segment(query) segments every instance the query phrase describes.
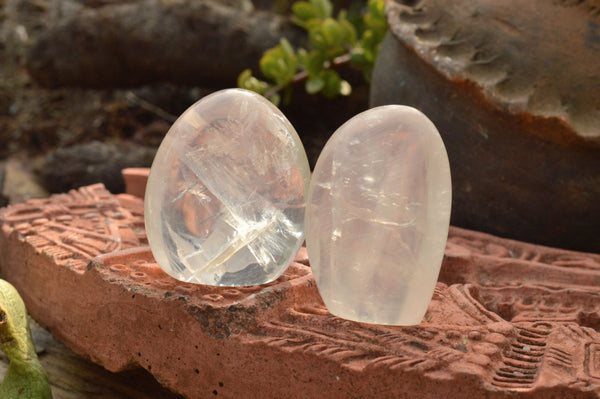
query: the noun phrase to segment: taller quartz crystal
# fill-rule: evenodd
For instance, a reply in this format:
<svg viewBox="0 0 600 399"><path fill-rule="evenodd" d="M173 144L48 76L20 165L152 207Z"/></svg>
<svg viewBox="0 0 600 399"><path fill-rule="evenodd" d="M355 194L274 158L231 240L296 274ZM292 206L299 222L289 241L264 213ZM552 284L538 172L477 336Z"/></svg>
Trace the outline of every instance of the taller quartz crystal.
<svg viewBox="0 0 600 399"><path fill-rule="evenodd" d="M153 253L160 266L173 277L186 282L225 286L253 285L270 282L278 277L290 263L304 239L305 200L310 174L307 158L297 133L281 112L263 97L245 90L229 89L207 96L192 106L175 122L162 142L152 166L145 196L145 219L148 238Z"/></svg>
<svg viewBox="0 0 600 399"><path fill-rule="evenodd" d="M328 309L332 314L352 320L381 324L404 325L418 324L424 315L436 284L447 237L451 204L451 184L448 158L442 141L435 127L425 115L410 107L391 105L372 109L354 117L337 130L327 143L316 164L310 187L307 216L307 247L312 269L321 295Z"/></svg>

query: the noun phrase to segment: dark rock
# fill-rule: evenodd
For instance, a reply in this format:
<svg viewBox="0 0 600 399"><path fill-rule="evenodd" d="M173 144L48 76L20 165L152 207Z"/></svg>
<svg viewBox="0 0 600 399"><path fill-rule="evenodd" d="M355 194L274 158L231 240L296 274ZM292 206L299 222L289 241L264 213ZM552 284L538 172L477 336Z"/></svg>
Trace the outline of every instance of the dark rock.
<svg viewBox="0 0 600 399"><path fill-rule="evenodd" d="M146 147L129 143L105 143L97 141L89 142L60 149L48 155L42 173L42 179L47 189L51 192L65 192L83 185L101 182L112 192L116 193L123 192L125 188L121 170L128 167L147 167L151 165L156 149L151 147Z"/></svg>
<svg viewBox="0 0 600 399"><path fill-rule="evenodd" d="M191 1L145 0L128 4L108 5L97 8L88 8L50 28L41 34L33 45L27 57L27 66L32 77L39 83L47 87L68 86L102 87L115 86L131 86L162 81L190 85L201 85L214 87L233 86L240 72L247 67L258 68L258 62L264 51L278 43L281 37L286 37L295 43L303 43L303 32L284 18L268 12L251 12L243 8L229 7L214 1Z"/></svg>
<svg viewBox="0 0 600 399"><path fill-rule="evenodd" d="M518 239L571 249L600 252L598 225L600 218L600 41L597 33L600 20L598 12L586 1L573 3L536 1L530 5L535 13L522 11L522 2L451 2L443 0L426 0L415 5L389 1L387 11L392 33L385 39L375 70L371 94L371 106L398 103L414 106L428 115L437 126L445 142L450 159L453 182L452 224Z"/></svg>

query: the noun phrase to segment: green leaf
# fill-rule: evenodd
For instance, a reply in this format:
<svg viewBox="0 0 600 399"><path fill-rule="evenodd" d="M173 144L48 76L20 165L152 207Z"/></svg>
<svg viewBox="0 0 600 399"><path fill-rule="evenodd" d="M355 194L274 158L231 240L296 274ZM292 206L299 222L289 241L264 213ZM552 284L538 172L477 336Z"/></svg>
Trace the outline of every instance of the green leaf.
<svg viewBox="0 0 600 399"><path fill-rule="evenodd" d="M377 42L381 41L385 35L388 29L388 25L387 20L385 16L385 5L384 0L370 0L368 4L368 12L363 16L363 21L368 30L370 30L372 34L375 38Z"/></svg>
<svg viewBox="0 0 600 399"><path fill-rule="evenodd" d="M363 50L363 54L368 63L372 63L375 61L375 57L377 52L377 47L379 42L375 36L372 31L368 30L363 33L361 40L361 45Z"/></svg>
<svg viewBox="0 0 600 399"><path fill-rule="evenodd" d="M279 45L266 51L260 61L259 64L261 71L265 77L276 82L279 85L284 86L292 81L296 73L298 65L298 60L292 47L286 39L282 39Z"/></svg>
<svg viewBox="0 0 600 399"><path fill-rule="evenodd" d="M311 44L314 48L319 50L324 51L328 48L327 42L323 33L321 27L315 29L311 29L309 32L309 39Z"/></svg>
<svg viewBox="0 0 600 399"><path fill-rule="evenodd" d="M305 49L301 48L299 48L297 53L297 57L300 68L305 68L306 63L307 63L308 54L309 54Z"/></svg>
<svg viewBox="0 0 600 399"><path fill-rule="evenodd" d="M328 60L345 53L344 40L345 32L337 21L330 18L322 21L318 25L314 25L309 31L309 39L314 49L323 53L323 59Z"/></svg>
<svg viewBox="0 0 600 399"><path fill-rule="evenodd" d="M311 94L315 94L322 90L325 85L325 80L320 77L314 77L307 79L305 86L307 93Z"/></svg>
<svg viewBox="0 0 600 399"><path fill-rule="evenodd" d="M246 70L242 71L238 77L237 82L237 86L241 88L248 88L246 87L248 80L252 77L252 73L251 69L244 69Z"/></svg>
<svg viewBox="0 0 600 399"><path fill-rule="evenodd" d="M309 33L309 35L311 31L315 29L319 29L321 27L322 23L322 19L315 18L307 21L306 20L305 28Z"/></svg>
<svg viewBox="0 0 600 399"><path fill-rule="evenodd" d="M322 52L316 51L311 51L310 53L306 53L305 58L304 56L303 66L309 76L315 76L319 74L323 70L324 66L325 59Z"/></svg>
<svg viewBox="0 0 600 399"><path fill-rule="evenodd" d="M246 69L238 76L237 85L241 88L253 91L260 94L264 94L268 87L268 85L266 82L259 80L253 76L250 69Z"/></svg>
<svg viewBox="0 0 600 399"><path fill-rule="evenodd" d="M341 84L341 79L338 73L332 70L326 70L321 75L325 82L325 84L321 92L323 96L330 99L335 97L340 94Z"/></svg>
<svg viewBox="0 0 600 399"><path fill-rule="evenodd" d="M356 45L357 39L357 33L355 28L346 18L344 13L340 13L338 20L339 25L343 32L344 40L343 38L344 43L352 46Z"/></svg>
<svg viewBox="0 0 600 399"><path fill-rule="evenodd" d="M331 18L328 18L323 21L322 26L322 32L327 46L332 47L339 46L343 44L345 33L343 29L337 21Z"/></svg>
<svg viewBox="0 0 600 399"><path fill-rule="evenodd" d="M368 4L368 8L369 12L374 18L381 19L385 19L385 4L384 0L369 0Z"/></svg>
<svg viewBox="0 0 600 399"><path fill-rule="evenodd" d="M368 61L365 55L365 50L361 47L356 47L354 48L353 48L350 54L351 58L351 62L355 65L359 67L361 67L368 63Z"/></svg>
<svg viewBox="0 0 600 399"><path fill-rule="evenodd" d="M306 1L297 1L292 6L292 11L294 16L298 19L303 22L313 18L318 18L318 13L314 5Z"/></svg>
<svg viewBox="0 0 600 399"><path fill-rule="evenodd" d="M25 306L16 289L6 281L0 279L0 348L6 355L10 363L0 387L0 398L7 399L51 399L52 395L47 375L39 361L32 341L31 334L28 324Z"/></svg>
<svg viewBox="0 0 600 399"><path fill-rule="evenodd" d="M275 94L270 95L268 99L272 103L276 106L278 107L280 105L281 101L281 96L277 93L273 93Z"/></svg>
<svg viewBox="0 0 600 399"><path fill-rule="evenodd" d="M282 38L280 41L281 48L282 48L286 57L291 58L296 58L295 53L293 48L289 42L286 38Z"/></svg>
<svg viewBox="0 0 600 399"><path fill-rule="evenodd" d="M315 9L319 18L324 18L322 19L331 17L333 11L333 7L331 1L327 0L311 0L311 2L315 8Z"/></svg>
<svg viewBox="0 0 600 399"><path fill-rule="evenodd" d="M275 81L279 80L281 75L282 77L285 72L285 68L282 68L282 63L275 53L266 53L264 57L260 61L260 65L261 71L265 77Z"/></svg>

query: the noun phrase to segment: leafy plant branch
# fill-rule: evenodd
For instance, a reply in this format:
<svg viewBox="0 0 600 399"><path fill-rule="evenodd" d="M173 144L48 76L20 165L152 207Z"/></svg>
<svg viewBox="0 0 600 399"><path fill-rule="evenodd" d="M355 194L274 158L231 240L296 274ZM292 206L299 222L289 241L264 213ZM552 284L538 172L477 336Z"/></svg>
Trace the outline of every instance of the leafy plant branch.
<svg viewBox="0 0 600 399"><path fill-rule="evenodd" d="M279 45L266 51L258 64L265 81L255 77L250 69L245 70L238 76L238 86L261 94L278 106L282 100L288 103L292 92L292 86L302 83L309 94L320 94L327 98L333 98L339 95L349 95L352 90L350 83L342 79L337 69L344 65L349 65L361 70L365 79L370 81L374 63L380 48L380 44L388 29L384 8L384 0L368 0L361 19L351 21L346 10L342 10L333 18L333 7L330 0L296 1L292 6L291 20L307 32L310 45L309 49L300 48L295 50L285 38L281 39Z"/></svg>

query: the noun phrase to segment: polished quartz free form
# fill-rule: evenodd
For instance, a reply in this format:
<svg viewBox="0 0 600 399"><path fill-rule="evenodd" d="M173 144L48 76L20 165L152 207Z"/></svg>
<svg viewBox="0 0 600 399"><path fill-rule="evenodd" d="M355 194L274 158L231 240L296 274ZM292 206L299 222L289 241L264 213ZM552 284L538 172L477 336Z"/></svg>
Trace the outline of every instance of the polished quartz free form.
<svg viewBox="0 0 600 399"><path fill-rule="evenodd" d="M390 105L372 109L356 116L339 128L326 144L314 169L307 206L307 247L312 269L320 293L329 311L333 314L347 319L378 324L411 325L420 323L430 302L439 272L448 232L451 203L451 184L448 158L441 138L432 122L419 111L406 106Z"/></svg>
<svg viewBox="0 0 600 399"><path fill-rule="evenodd" d="M242 89L228 89L207 96L189 108L173 125L164 139L153 162L145 196L145 220L148 238L155 259L167 273L177 279L188 282L222 286L252 285L270 282L278 277L290 263L304 240L305 197L310 175L307 158L297 133L281 112L262 96Z"/></svg>

